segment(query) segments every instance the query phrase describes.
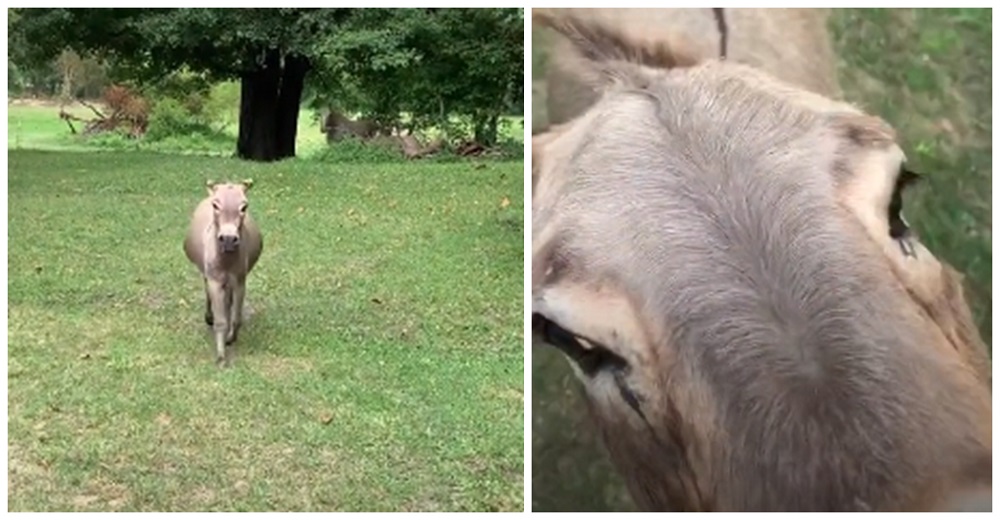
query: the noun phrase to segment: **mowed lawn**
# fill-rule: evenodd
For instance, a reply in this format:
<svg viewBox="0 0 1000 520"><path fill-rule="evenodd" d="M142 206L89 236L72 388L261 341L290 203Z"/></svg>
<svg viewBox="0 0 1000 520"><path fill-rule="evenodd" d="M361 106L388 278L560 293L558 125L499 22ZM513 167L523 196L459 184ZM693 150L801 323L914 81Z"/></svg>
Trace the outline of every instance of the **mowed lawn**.
<svg viewBox="0 0 1000 520"><path fill-rule="evenodd" d="M256 165L232 159L131 152L93 153L9 150L8 279L8 502L10 510L519 510L523 509L523 167L521 162L399 163L343 166L298 160ZM265 235L263 255L248 281L248 318L235 346L234 368L220 370L214 366L210 333L203 321L203 282L181 250L189 213L204 194L205 179L239 179L254 178L249 204Z"/></svg>
<svg viewBox="0 0 1000 520"><path fill-rule="evenodd" d="M235 150L238 128L236 123L227 124L217 135L171 136L157 142L143 142L122 140L112 143L97 144L78 134L73 134L65 122L59 118L60 105L56 102L33 100L18 100L8 104L8 150L25 149L67 151L135 150L139 149L169 153L224 156L231 156ZM328 145L315 111L310 109L302 109L299 114L296 139L297 157L310 158L327 153ZM524 141L523 117L503 116L498 130L501 139L507 141ZM71 103L61 108L74 116L89 120L95 117L91 110L77 103ZM420 138L425 139L440 134L438 130L430 129ZM238 107L234 105L231 120L236 122L238 115ZM77 131L82 133L85 123L73 122Z"/></svg>
<svg viewBox="0 0 1000 520"><path fill-rule="evenodd" d="M8 104L8 150L26 149L60 151L102 151L101 147L95 145L79 134L73 134L67 124L59 118L60 105L56 102L33 100L19 100ZM165 141L151 144L158 151L166 150L172 153L186 154L230 156L235 150L238 128L235 123L225 127L220 134L210 139L205 136L178 136L169 138ZM296 143L299 156L308 156L326 149L325 135L321 131L319 122L313 119L313 111L303 109L299 113ZM77 103L71 103L61 108L74 116L88 120L96 117L91 110ZM83 131L85 123L76 120L73 124L78 133ZM125 146L136 149L140 144L126 142ZM196 143L200 145L197 150L191 146ZM238 110L234 107L234 119Z"/></svg>
<svg viewBox="0 0 1000 520"><path fill-rule="evenodd" d="M991 313L992 105L992 22L990 9L834 9L829 23L838 57L838 75L847 99L884 118L897 129L910 167L924 174L924 180L906 194L905 215L927 247L966 275L966 294L983 339L991 345L992 329ZM588 420L584 403L564 356L553 349L537 347L532 351L532 511L620 511L635 508ZM533 48L533 127L543 127L546 118L544 73L548 58L540 44L545 33L537 31Z"/></svg>

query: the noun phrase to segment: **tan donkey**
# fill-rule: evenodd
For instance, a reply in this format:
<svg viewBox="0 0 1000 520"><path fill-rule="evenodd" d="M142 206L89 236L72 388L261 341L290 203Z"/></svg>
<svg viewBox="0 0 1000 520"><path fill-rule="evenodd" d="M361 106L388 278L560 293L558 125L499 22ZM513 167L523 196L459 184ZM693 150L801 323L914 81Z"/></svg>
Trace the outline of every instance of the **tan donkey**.
<svg viewBox="0 0 1000 520"><path fill-rule="evenodd" d="M625 27L582 15L535 11L535 23L552 27L572 43L572 65L595 97L580 113L533 139L532 244L532 319L535 337L564 352L582 385L591 413L613 461L639 508L650 510L709 511L867 511L990 510L992 467L991 368L962 291L961 275L923 246L902 217L902 192L914 179L889 124L852 106L730 60L697 61L663 40L633 39Z"/></svg>
<svg viewBox="0 0 1000 520"><path fill-rule="evenodd" d="M554 15L582 15L612 29L629 34L632 39L645 44L668 46L676 58L689 65L708 60L723 59L752 66L793 85L834 98L840 98L840 91L836 77L835 56L826 26L829 9L790 9L634 8L588 8L584 9L546 9ZM551 55L547 72L547 111L549 124L561 124L578 115L598 98L584 76L587 68L580 68L572 43L557 33L550 33Z"/></svg>
<svg viewBox="0 0 1000 520"><path fill-rule="evenodd" d="M189 260L198 268L204 279L206 295L205 322L213 327L217 364L221 367L227 365L225 347L235 342L241 325L246 279L261 254L263 244L261 232L248 211L247 192L252 185L251 179L238 183L216 183L209 181L207 185L209 195L199 203L194 211L184 243L184 250Z"/></svg>

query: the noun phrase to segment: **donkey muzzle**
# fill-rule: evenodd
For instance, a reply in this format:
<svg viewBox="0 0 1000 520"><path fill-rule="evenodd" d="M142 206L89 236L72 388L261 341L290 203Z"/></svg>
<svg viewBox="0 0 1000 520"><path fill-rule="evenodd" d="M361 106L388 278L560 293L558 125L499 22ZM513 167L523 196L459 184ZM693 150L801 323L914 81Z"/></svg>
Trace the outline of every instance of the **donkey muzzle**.
<svg viewBox="0 0 1000 520"><path fill-rule="evenodd" d="M238 235L219 235L218 238L219 246L223 252L233 252L237 250L239 246L240 241Z"/></svg>

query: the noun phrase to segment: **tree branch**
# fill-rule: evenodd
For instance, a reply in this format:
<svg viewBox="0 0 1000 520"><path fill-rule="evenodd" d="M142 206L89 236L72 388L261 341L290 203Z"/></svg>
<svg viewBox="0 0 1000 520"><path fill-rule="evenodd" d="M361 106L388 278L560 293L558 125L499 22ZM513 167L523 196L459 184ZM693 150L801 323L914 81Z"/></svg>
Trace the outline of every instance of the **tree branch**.
<svg viewBox="0 0 1000 520"><path fill-rule="evenodd" d="M95 107L82 99L77 99L77 102L94 112L100 119L106 119L108 118Z"/></svg>

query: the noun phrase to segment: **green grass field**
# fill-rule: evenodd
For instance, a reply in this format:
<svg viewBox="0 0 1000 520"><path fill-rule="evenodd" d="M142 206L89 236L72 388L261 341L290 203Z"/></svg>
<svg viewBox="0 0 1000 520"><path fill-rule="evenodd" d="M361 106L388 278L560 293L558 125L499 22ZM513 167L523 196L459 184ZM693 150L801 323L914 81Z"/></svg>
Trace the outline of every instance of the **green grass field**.
<svg viewBox="0 0 1000 520"><path fill-rule="evenodd" d="M66 151L97 151L103 149L81 136L72 134L66 123L58 118L59 107L55 104L44 102L8 104L8 149L24 149ZM211 140L199 150L191 150L191 139L186 136L158 144L157 148L174 153L192 153L228 156L235 151L237 129L236 125L228 125L218 139ZM317 153L326 147L325 137L310 110L301 110L298 121L297 150L299 156L307 157ZM77 104L67 105L66 110L75 116L88 119L94 116L89 109ZM83 124L75 122L78 131L82 129ZM139 147L139 143L131 143L131 147Z"/></svg>
<svg viewBox="0 0 1000 520"><path fill-rule="evenodd" d="M912 168L926 174L924 185L908 193L906 215L924 243L936 254L966 274L967 293L984 340L991 342L991 207L992 21L989 9L837 9L830 23L839 57L839 76L848 99L885 118L899 131ZM577 386L563 357L552 349L535 348L532 358L532 478L534 511L620 511L634 508L591 430ZM543 73L547 58L537 43L542 33L537 33L533 50L533 119L545 121Z"/></svg>
<svg viewBox="0 0 1000 520"><path fill-rule="evenodd" d="M274 164L252 164L228 158L134 152L80 152L64 142L65 123L20 108L11 111L9 146L63 151L8 150L8 506L11 511L202 510L523 510L523 164L519 161L433 163L423 162L337 165L297 159ZM265 233L263 254L247 285L248 320L235 346L234 368L215 368L209 330L203 321L203 283L181 248L189 213L204 194L204 180L254 178L250 207Z"/></svg>
<svg viewBox="0 0 1000 520"><path fill-rule="evenodd" d="M231 156L234 152L239 127L234 123L226 125L219 135L172 136L159 142L135 141L122 138L88 137L73 134L67 124L58 117L60 108L57 103L40 101L20 101L8 105L8 150L32 149L36 150L69 151L135 150L198 155ZM303 109L299 114L296 140L297 156L303 158L330 157L329 145L313 110ZM504 117L500 129L501 139L515 143L523 142L523 117ZM95 116L89 109L76 103L65 106L66 111L77 117L90 119ZM233 112L229 120L237 120L237 107L233 107ZM82 131L84 123L74 122L76 129ZM427 136L437 136L437 130L431 129ZM347 145L344 150L353 150L353 146Z"/></svg>

